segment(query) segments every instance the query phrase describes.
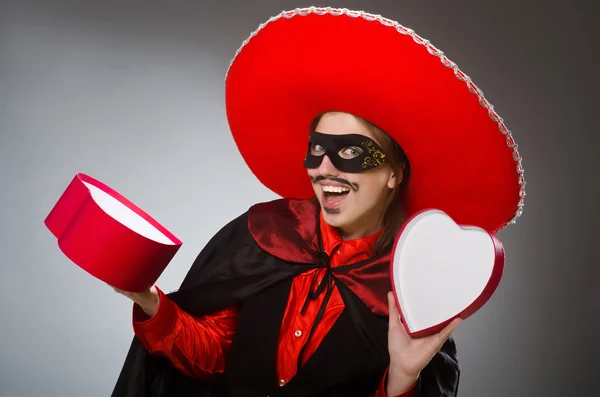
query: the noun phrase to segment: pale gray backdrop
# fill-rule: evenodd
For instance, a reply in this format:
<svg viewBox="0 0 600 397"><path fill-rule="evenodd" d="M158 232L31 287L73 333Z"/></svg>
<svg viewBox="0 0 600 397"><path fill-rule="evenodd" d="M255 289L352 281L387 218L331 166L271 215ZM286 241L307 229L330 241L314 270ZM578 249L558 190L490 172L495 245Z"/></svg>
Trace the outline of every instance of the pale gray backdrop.
<svg viewBox="0 0 600 397"><path fill-rule="evenodd" d="M233 55L245 38L263 21L285 9L311 5L305 1L91 1L12 1L0 2L0 342L0 396L109 396L132 337L130 302L86 274L64 257L42 221L76 172L86 172L112 186L154 216L184 241L183 247L158 282L165 291L175 289L203 244L224 224L256 202L277 198L255 180L238 154L228 131L223 104L223 77ZM414 29L443 51L472 77L506 121L519 144L529 185L524 215L519 222L499 234L507 250L506 272L499 288L488 304L455 333L463 371L460 396L600 396L597 330L599 309L598 278L598 221L599 177L597 164L598 100L597 14L592 2L480 1L331 1L327 4L380 13Z"/></svg>

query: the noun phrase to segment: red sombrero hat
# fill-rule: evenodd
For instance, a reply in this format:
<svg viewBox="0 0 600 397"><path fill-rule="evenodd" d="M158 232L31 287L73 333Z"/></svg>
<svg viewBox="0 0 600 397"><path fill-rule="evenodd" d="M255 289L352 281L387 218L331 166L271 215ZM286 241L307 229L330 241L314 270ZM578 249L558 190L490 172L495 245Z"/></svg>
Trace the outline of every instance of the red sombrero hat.
<svg viewBox="0 0 600 397"><path fill-rule="evenodd" d="M525 190L521 159L511 134L482 93L464 73L439 50L407 28L381 16L343 9L310 7L282 13L263 24L245 41L231 63L226 80L226 108L229 125L238 148L251 170L265 186L283 197L307 198L315 194L303 164L311 121L321 112L333 110L352 113L376 124L396 140L406 152L411 165L411 175L405 198L409 215L423 209L434 208L444 211L459 224L478 226L495 233L521 215Z"/></svg>

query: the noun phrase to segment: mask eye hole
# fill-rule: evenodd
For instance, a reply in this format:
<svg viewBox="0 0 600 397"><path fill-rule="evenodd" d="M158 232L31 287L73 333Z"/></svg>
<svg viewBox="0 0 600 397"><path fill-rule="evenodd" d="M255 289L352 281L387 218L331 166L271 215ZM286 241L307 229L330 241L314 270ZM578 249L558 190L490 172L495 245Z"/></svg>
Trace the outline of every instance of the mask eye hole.
<svg viewBox="0 0 600 397"><path fill-rule="evenodd" d="M356 146L351 146L349 147L344 148L339 152L339 156L344 159L352 159L358 156L363 153L363 151L360 147Z"/></svg>

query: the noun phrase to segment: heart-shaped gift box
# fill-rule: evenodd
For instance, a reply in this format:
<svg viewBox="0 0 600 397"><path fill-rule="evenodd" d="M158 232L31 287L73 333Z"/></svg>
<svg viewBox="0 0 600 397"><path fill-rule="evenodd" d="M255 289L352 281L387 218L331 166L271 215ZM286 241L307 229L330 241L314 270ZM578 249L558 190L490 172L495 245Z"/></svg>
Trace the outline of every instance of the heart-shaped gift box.
<svg viewBox="0 0 600 397"><path fill-rule="evenodd" d="M155 283L182 244L180 240L145 212L123 196L105 184L83 173L78 173L70 183L45 220L45 224L58 240L58 244L63 253L85 271L112 286L126 291L139 292L148 288Z"/></svg>
<svg viewBox="0 0 600 397"><path fill-rule="evenodd" d="M405 222L398 234L393 248L390 275L397 306L406 331L413 337L420 337L439 332L454 319L458 317L465 319L474 314L489 300L499 284L504 268L504 249L499 239L494 235L478 227L457 225L444 211L434 210L426 210L415 214Z"/></svg>

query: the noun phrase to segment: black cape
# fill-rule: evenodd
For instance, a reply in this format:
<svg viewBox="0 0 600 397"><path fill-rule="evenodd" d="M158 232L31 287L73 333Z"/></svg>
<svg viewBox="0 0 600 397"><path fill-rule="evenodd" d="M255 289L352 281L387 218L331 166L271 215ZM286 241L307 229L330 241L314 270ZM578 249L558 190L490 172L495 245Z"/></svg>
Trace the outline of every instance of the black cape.
<svg viewBox="0 0 600 397"><path fill-rule="evenodd" d="M206 380L191 378L176 370L166 358L148 353L138 339L134 337L112 395L116 397L173 397L334 396L370 396L374 394L389 363L387 344L387 293L391 288L389 277L389 252L364 261L333 268L328 267L328 258L323 252L320 238L318 204L305 200L278 199L272 202L257 204L222 228L209 242L194 262L179 289L168 296L184 310L197 317L233 305L240 306L240 316L228 358L225 374ZM326 275L319 287L308 299L322 293L328 298L334 284L339 290L345 305L340 316L311 358L303 365L299 365L297 375L283 387L279 387L276 371L276 351L280 328L293 278L309 268L325 267ZM414 397L456 396L460 373L454 340L450 338L421 373Z"/></svg>

